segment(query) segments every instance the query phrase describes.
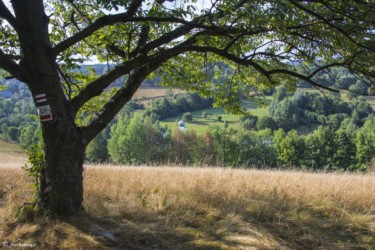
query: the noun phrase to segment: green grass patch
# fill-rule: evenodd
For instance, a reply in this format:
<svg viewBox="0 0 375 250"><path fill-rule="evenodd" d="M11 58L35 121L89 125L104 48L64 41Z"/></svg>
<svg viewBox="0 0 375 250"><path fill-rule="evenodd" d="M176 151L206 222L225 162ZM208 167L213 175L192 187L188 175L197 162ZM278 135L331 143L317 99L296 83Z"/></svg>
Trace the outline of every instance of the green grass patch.
<svg viewBox="0 0 375 250"><path fill-rule="evenodd" d="M228 124L228 128L231 128L239 130L242 126L241 127L240 121L241 115L232 114L227 112L221 108L208 108L197 111L191 112L193 116L193 120L189 122L186 122L186 128L191 131L195 131L200 134L211 131L215 128L225 128L225 122L229 123ZM242 104L246 111L255 116L261 117L269 115L268 106L259 107L259 104L253 101L243 101ZM163 126L168 126L173 131L177 126L178 121L182 119L183 113L178 116L162 120L160 123ZM266 100L268 104L272 101L272 97L267 97ZM207 114L206 118L202 117L203 112ZM221 116L221 121L219 121L219 116Z"/></svg>

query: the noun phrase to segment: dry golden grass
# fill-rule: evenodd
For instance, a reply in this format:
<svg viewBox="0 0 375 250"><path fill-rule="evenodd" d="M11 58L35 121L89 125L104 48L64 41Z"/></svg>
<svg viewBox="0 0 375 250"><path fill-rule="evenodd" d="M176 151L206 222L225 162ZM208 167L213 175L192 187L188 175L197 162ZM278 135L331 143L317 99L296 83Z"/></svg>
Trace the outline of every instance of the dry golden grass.
<svg viewBox="0 0 375 250"><path fill-rule="evenodd" d="M23 153L19 153L11 152L13 153L5 152L0 152L0 168L19 168L25 165L27 160L26 157Z"/></svg>
<svg viewBox="0 0 375 250"><path fill-rule="evenodd" d="M151 99L155 98L167 96L166 95L168 88L150 87L142 87L137 90L138 91L134 94L134 98L137 99ZM182 92L182 90L177 89L176 89L169 90L175 94Z"/></svg>
<svg viewBox="0 0 375 250"><path fill-rule="evenodd" d="M238 170L215 168L137 167L86 166L84 174L85 199L84 203L87 214L63 221L38 218L22 223L15 221L14 213L19 205L31 198L31 193L28 188L30 181L20 169L0 169L0 240L33 242L38 244L38 248L53 249L375 249L375 174L365 174L306 173L287 171Z"/></svg>

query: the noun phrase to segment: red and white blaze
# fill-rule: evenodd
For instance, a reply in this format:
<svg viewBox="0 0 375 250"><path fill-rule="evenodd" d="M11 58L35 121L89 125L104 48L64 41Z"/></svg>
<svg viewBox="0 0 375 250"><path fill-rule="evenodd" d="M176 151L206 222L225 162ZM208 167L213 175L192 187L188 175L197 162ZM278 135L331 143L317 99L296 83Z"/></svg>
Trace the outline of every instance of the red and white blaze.
<svg viewBox="0 0 375 250"><path fill-rule="evenodd" d="M54 118L52 118L52 113L50 105L45 105L43 106L37 106L37 111L41 121L50 121Z"/></svg>
<svg viewBox="0 0 375 250"><path fill-rule="evenodd" d="M40 95L36 95L35 98L36 103L40 103L47 102L46 94L38 94Z"/></svg>
<svg viewBox="0 0 375 250"><path fill-rule="evenodd" d="M35 101L38 114L39 118L40 116L40 121L44 122L53 120L52 111L50 106L47 101L47 97L46 94L42 93L34 96Z"/></svg>

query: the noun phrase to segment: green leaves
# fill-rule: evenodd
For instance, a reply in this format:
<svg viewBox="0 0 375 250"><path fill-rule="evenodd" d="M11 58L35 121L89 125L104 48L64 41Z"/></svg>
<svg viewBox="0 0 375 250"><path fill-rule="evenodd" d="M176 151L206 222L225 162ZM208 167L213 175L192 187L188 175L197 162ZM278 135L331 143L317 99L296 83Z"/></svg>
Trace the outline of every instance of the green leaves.
<svg viewBox="0 0 375 250"><path fill-rule="evenodd" d="M122 74L135 72L141 69L145 72L160 76L164 86L176 87L200 93L205 96L216 96L216 105L221 106L234 113L242 113L240 106L240 98L249 97L252 92L258 95L278 85L287 85L291 90L299 79L316 85L318 68L326 69L339 65L349 68L358 76L369 79L374 77L374 14L373 8L364 1L350 1L350 5L343 1L269 1L265 0L199 1L195 0L165 1L111 0L66 1L48 0L45 4L46 13L50 16L48 30L52 48L48 48L56 57L55 64L61 78L61 84L69 100L100 76L90 72L79 74L76 70L83 64L90 62L98 62L116 65L126 65L131 69ZM5 21L0 22L0 49L16 63L26 53L18 42L19 34ZM117 89L105 90L108 84L103 84L104 88L94 91L78 117L77 124L87 124L96 117L95 113L109 101ZM299 66L305 64L317 66L300 70ZM2 59L0 65L9 67L14 66L9 60L7 66ZM98 92L102 91L101 95L96 97Z"/></svg>
<svg viewBox="0 0 375 250"><path fill-rule="evenodd" d="M39 143L35 145L31 145L29 149L25 151L25 152L27 156L27 163L23 168L27 173L30 177L34 178L34 182L32 184L32 188L35 192L36 196L39 192L41 187L41 180L43 167L44 159L44 153L43 144Z"/></svg>

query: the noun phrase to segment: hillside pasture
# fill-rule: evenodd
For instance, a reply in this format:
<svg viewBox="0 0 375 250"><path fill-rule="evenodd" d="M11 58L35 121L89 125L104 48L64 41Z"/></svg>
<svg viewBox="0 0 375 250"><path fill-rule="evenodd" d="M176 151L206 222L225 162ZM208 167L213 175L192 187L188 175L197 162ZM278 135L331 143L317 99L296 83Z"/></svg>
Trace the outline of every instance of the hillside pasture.
<svg viewBox="0 0 375 250"><path fill-rule="evenodd" d="M136 92L133 97L136 100L142 103L146 104L150 102L150 101L154 99L161 98L167 95L168 91L174 94L177 94L183 92L182 90L178 89L172 89L160 87L142 86L136 91Z"/></svg>
<svg viewBox="0 0 375 250"><path fill-rule="evenodd" d="M186 128L189 130L194 131L200 134L210 131L215 128L224 128L226 122L228 122L228 128L238 129L237 130L241 129L240 119L241 115L232 114L227 112L221 108L209 108L191 112L193 116L193 120L189 122L186 122ZM259 107L259 104L254 101L243 101L242 106L246 111L252 115L258 116L258 118L269 115L268 106ZM163 126L167 126L173 131L177 126L177 122L181 120L184 114L163 120L159 123ZM266 102L270 103L272 97L267 97ZM206 118L202 117L203 111L207 114ZM220 115L222 117L221 121L217 120Z"/></svg>

